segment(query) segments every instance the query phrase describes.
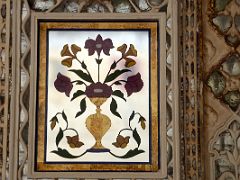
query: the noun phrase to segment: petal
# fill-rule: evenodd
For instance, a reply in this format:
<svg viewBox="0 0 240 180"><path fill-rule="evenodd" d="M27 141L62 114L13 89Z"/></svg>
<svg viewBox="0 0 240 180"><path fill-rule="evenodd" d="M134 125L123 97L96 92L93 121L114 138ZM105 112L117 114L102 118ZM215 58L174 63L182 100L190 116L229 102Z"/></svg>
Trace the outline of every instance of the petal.
<svg viewBox="0 0 240 180"><path fill-rule="evenodd" d="M103 47L112 48L114 48L112 40L108 38L109 39L105 39L102 44L103 44Z"/></svg>
<svg viewBox="0 0 240 180"><path fill-rule="evenodd" d="M96 49L94 48L89 48L88 50L88 54L89 56L93 55Z"/></svg>
<svg viewBox="0 0 240 180"><path fill-rule="evenodd" d="M130 58L124 58L126 59L125 66L126 67L128 68L134 66L136 63L136 61Z"/></svg>
<svg viewBox="0 0 240 180"><path fill-rule="evenodd" d="M68 136L66 136L67 140L67 142L69 145L72 141L72 137Z"/></svg>
<svg viewBox="0 0 240 180"><path fill-rule="evenodd" d="M72 56L71 52L69 50L68 44L65 44L63 47L62 51L61 49L61 54L62 58L64 56Z"/></svg>
<svg viewBox="0 0 240 180"><path fill-rule="evenodd" d="M97 44L103 44L103 40L100 34L98 34L95 42Z"/></svg>
<svg viewBox="0 0 240 180"><path fill-rule="evenodd" d="M126 147L127 145L127 143L123 143L122 145L121 143L121 147L122 149Z"/></svg>
<svg viewBox="0 0 240 180"><path fill-rule="evenodd" d="M75 143L76 148L78 148L84 145L84 143L80 141Z"/></svg>
<svg viewBox="0 0 240 180"><path fill-rule="evenodd" d="M116 140L117 140L118 143L121 144L124 142L124 137L120 135L118 135Z"/></svg>
<svg viewBox="0 0 240 180"><path fill-rule="evenodd" d="M72 66L72 62L73 58L67 58L63 60L62 60L61 64L65 66L70 67Z"/></svg>
<svg viewBox="0 0 240 180"><path fill-rule="evenodd" d="M137 54L137 51L132 43L131 45L130 43L130 47L125 55L126 56L135 56L136 58Z"/></svg>
<svg viewBox="0 0 240 180"><path fill-rule="evenodd" d="M94 47L95 49L96 44L94 40L90 39L89 39L85 41L85 44L84 48L86 48L86 49Z"/></svg>
<svg viewBox="0 0 240 180"><path fill-rule="evenodd" d="M129 142L130 137L128 136L124 138L124 142L128 144Z"/></svg>
<svg viewBox="0 0 240 180"><path fill-rule="evenodd" d="M119 51L123 54L126 52L127 46L128 45L124 44L122 45L117 48L117 51Z"/></svg>
<svg viewBox="0 0 240 180"><path fill-rule="evenodd" d="M73 143L69 143L69 146L72 148L76 148L75 144Z"/></svg>
<svg viewBox="0 0 240 180"><path fill-rule="evenodd" d="M81 52L81 48L75 44L72 44L71 46L71 50L75 56L80 50Z"/></svg>
<svg viewBox="0 0 240 180"><path fill-rule="evenodd" d="M79 141L79 136L77 135L72 137L73 142L75 142Z"/></svg>
<svg viewBox="0 0 240 180"><path fill-rule="evenodd" d="M111 144L118 148L120 147L119 143L115 142Z"/></svg>
<svg viewBox="0 0 240 180"><path fill-rule="evenodd" d="M103 47L103 50L104 54L109 56L110 54L109 53L110 49L105 47Z"/></svg>
<svg viewBox="0 0 240 180"><path fill-rule="evenodd" d="M70 84L66 85L65 89L66 87L65 92L66 96L70 97L68 96L70 96L71 89L72 91L73 85L71 84Z"/></svg>

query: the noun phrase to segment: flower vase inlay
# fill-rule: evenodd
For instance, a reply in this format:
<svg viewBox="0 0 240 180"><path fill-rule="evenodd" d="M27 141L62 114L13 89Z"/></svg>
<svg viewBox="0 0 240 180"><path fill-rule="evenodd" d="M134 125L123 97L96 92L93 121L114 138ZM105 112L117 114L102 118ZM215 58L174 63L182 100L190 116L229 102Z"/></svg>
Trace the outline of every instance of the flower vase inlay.
<svg viewBox="0 0 240 180"><path fill-rule="evenodd" d="M70 158L77 158L83 156L88 152L93 153L98 153L107 152L118 158L130 158L146 151L139 149L141 142L141 138L136 128L133 128L131 123L135 116L140 116L139 121L143 130L146 128L145 120L141 114L133 110L129 118L129 127L120 130L116 139L112 144L115 148L119 148L123 149L127 147L131 136L124 136L121 132L126 131L131 132L133 138L137 144L136 148L128 150L125 155L121 156L113 154L110 150L111 146L106 147L102 144L102 140L111 127L111 119L106 115L101 113L101 107L111 96L111 102L109 108L112 114L118 118L123 119L121 115L118 111L118 100L115 100L115 97L120 98L126 102L127 100L124 93L120 87L123 86L126 91L128 97L141 91L144 85L142 78L140 73L132 74L132 68L136 63L137 51L132 43L128 47L126 43L120 46L116 49L121 56L118 60L115 60L109 64L109 69L104 78L100 72L103 59L103 55L110 56L110 50L114 48L111 38L103 39L99 33L95 39L86 39L84 48L88 49L88 56L93 56L97 51L97 58L95 58L97 69L97 82L93 77L87 63L88 61L82 60L76 55L81 52L81 48L75 44L69 45L65 44L61 52L61 56L64 57L61 64L71 69L67 70L78 76L78 79L73 80L59 72L54 83L56 90L64 94L68 97L72 96L71 101L80 100L80 110L76 113L75 118L77 118L87 111L88 103L86 100L87 97L96 107L96 113L88 115L85 122L86 127L95 140L91 148L87 149L85 152L78 156L71 155L67 150L59 147L59 143L64 136L64 131L72 131L75 135L66 137L70 148L81 148L85 144L79 139L82 138L80 133L74 128L69 127L68 118L64 111L55 113L57 114L50 120L52 131L58 123L59 124L58 116L61 115L66 123L66 129L59 128L59 132L56 138L56 143L58 150L51 151L60 156ZM79 87L76 92L72 93L73 87ZM80 66L73 64L72 61L78 62ZM123 62L126 61L123 68ZM86 89L84 90L83 85Z"/></svg>
<svg viewBox="0 0 240 180"><path fill-rule="evenodd" d="M102 145L101 141L103 137L109 129L111 126L111 120L105 115L101 113L101 111L100 107L107 99L108 98L100 97L93 97L88 99L97 107L96 112L95 114L92 114L87 117L86 122L86 126L88 130L93 136L95 139L95 144L92 148L88 149L88 152L109 152L110 150L106 148Z"/></svg>

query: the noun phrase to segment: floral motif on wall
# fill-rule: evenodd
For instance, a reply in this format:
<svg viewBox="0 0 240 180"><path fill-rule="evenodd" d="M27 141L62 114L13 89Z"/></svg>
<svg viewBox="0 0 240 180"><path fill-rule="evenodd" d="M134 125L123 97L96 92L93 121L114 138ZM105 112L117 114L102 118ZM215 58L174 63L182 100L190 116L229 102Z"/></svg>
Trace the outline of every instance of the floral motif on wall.
<svg viewBox="0 0 240 180"><path fill-rule="evenodd" d="M118 47L114 46L112 39L108 38L104 39L99 33L96 38L90 38L85 41L85 46L82 48L75 44L65 44L60 52L62 59L60 63L70 72L75 75L76 79L71 79L66 75L59 72L56 75L54 86L58 93L64 93L67 98L71 101L79 101L80 106L76 108L75 118L80 118L85 112L91 101L96 107L96 114L89 114L86 120L86 127L95 139L95 143L91 148L80 154L76 155L71 154L69 149L74 149L83 148L85 145L78 131L73 127L69 127L69 121L71 121L64 110L55 113L55 114L50 121L50 127L52 131L57 128L58 129L55 141L56 149L51 152L64 158L77 158L83 156L87 153L91 152L98 153L108 152L113 156L117 158L130 158L145 152L144 150L140 148L142 143L141 136L138 129L146 130L146 120L141 113L132 109L132 113L127 120L122 118L122 112L119 111L118 101L123 101L127 102L129 97L141 91L144 86L144 81L143 83L141 72L133 71L134 67L138 62L137 58L138 53L137 50L133 44L123 44ZM115 117L128 122L128 126L121 129L112 144L113 147L121 149L125 149L128 145L130 140L134 140L136 143L136 147L127 151L123 156L112 152L110 147L103 147L101 140L108 131L111 126L111 121L109 117L102 113L101 107L108 99L112 99L109 107L110 111ZM92 56L95 57L95 68L97 75L97 79L94 79L93 76L88 69L88 60L80 60L76 54L81 54L82 51L87 51L88 56ZM101 55L111 56L111 50L115 48L121 56L118 60L112 60L111 64L107 72L101 73L102 62L106 60ZM69 148L64 148L60 146L60 142L66 139ZM64 134L70 130L74 135L70 136ZM80 68L76 68L73 64L74 61L78 63ZM65 126L61 126L60 120L65 121ZM124 62L124 68L119 66L120 62ZM72 92L74 87L78 87L78 91ZM130 132L131 135L126 136L123 132ZM104 78L100 77L104 74L106 74Z"/></svg>

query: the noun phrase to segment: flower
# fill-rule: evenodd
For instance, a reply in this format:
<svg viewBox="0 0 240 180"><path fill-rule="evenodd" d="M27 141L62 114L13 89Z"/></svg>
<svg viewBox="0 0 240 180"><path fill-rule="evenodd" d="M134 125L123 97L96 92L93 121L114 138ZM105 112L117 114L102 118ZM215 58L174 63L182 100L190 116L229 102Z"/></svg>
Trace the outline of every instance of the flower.
<svg viewBox="0 0 240 180"><path fill-rule="evenodd" d="M120 135L118 135L116 139L116 142L112 143L115 147L120 148L125 148L129 142L130 137L128 136L124 137Z"/></svg>
<svg viewBox="0 0 240 180"><path fill-rule="evenodd" d="M130 56L135 56L136 58L137 54L137 51L132 43L131 45L130 43L130 46L128 50L125 55L125 57Z"/></svg>
<svg viewBox="0 0 240 180"><path fill-rule="evenodd" d="M55 128L56 124L58 121L57 117L55 116L50 120L51 124L50 127L51 125L51 130L53 130Z"/></svg>
<svg viewBox="0 0 240 180"><path fill-rule="evenodd" d="M73 66L72 65L72 62L75 57L76 59L76 55L80 50L81 52L81 48L79 47L75 44L73 44L71 45L71 49L72 53L70 52L68 44L65 44L63 47L63 48L61 52L61 56L63 57L68 56L67 58L63 59L61 63L62 63L62 65L69 67Z"/></svg>
<svg viewBox="0 0 240 180"><path fill-rule="evenodd" d="M126 62L125 63L125 67L129 68L130 67L134 66L136 63L136 61L130 58L125 58Z"/></svg>
<svg viewBox="0 0 240 180"><path fill-rule="evenodd" d="M132 56L136 57L137 55L137 51L132 43L131 45L130 43L130 46L128 50L129 51L125 51L127 50L127 45L125 44L122 45L117 48L117 51L120 51L122 54L122 58L125 59L126 63L125 61L125 67L129 68L130 67L134 66L136 63L136 61L128 56Z"/></svg>
<svg viewBox="0 0 240 180"><path fill-rule="evenodd" d="M69 77L65 76L60 73L58 73L57 78L54 82L54 85L56 89L60 92L64 92L66 95L67 96L69 97L69 95L73 87L73 86Z"/></svg>
<svg viewBox="0 0 240 180"><path fill-rule="evenodd" d="M142 89L143 85L143 82L141 78L141 74L139 73L135 74L137 75L129 76L127 79L127 81L125 85L125 88L127 92L127 93L129 97L132 93L136 92L138 92Z"/></svg>
<svg viewBox="0 0 240 180"><path fill-rule="evenodd" d="M71 136L73 137L67 136L66 135L67 141L67 142L71 148L80 148L83 144L84 146L84 143L80 141L79 140L79 136L77 135L75 136Z"/></svg>
<svg viewBox="0 0 240 180"><path fill-rule="evenodd" d="M143 130L147 127L146 126L145 121L146 121L144 117L140 116L138 123L140 123Z"/></svg>
<svg viewBox="0 0 240 180"><path fill-rule="evenodd" d="M100 34L99 33L96 39L97 40L90 39L86 40L85 45L84 49L85 48L89 50L88 51L89 56L93 55L96 50L98 55L99 57L102 50L104 54L109 56L110 55L109 53L110 49L114 48L113 44L111 39L108 38L108 39L103 40Z"/></svg>
<svg viewBox="0 0 240 180"><path fill-rule="evenodd" d="M107 98L111 96L112 92L113 92L111 86L106 85L108 84L103 84L99 82L95 83L93 83L90 85L86 87L86 91L85 92L86 96L90 98L93 97L103 97Z"/></svg>

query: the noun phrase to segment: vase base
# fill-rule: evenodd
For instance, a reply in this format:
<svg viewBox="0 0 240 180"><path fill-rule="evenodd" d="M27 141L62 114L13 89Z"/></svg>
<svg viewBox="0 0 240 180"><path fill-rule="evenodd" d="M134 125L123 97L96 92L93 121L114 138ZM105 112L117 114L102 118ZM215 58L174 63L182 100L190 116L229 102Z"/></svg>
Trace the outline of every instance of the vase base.
<svg viewBox="0 0 240 180"><path fill-rule="evenodd" d="M104 148L99 149L97 148L91 148L86 151L88 152L97 153L106 152L110 152L110 149Z"/></svg>

